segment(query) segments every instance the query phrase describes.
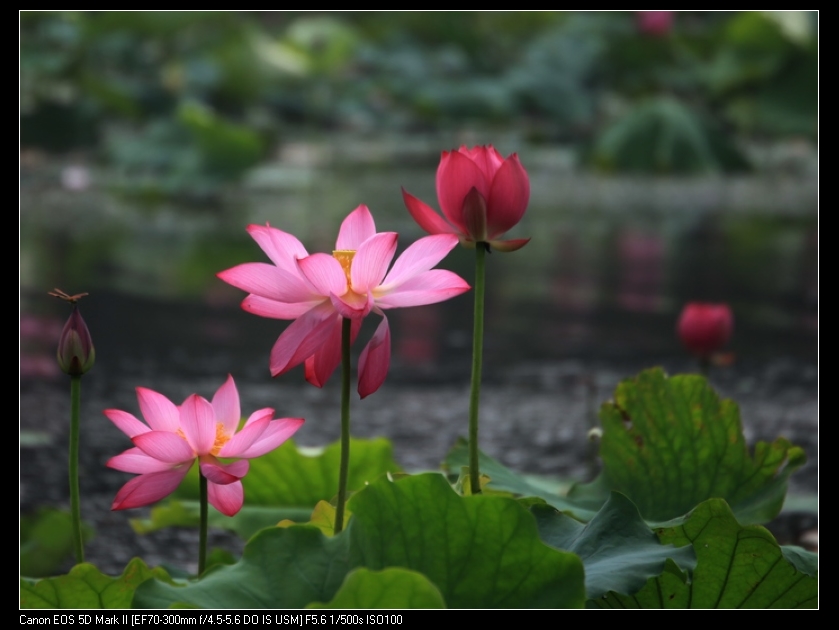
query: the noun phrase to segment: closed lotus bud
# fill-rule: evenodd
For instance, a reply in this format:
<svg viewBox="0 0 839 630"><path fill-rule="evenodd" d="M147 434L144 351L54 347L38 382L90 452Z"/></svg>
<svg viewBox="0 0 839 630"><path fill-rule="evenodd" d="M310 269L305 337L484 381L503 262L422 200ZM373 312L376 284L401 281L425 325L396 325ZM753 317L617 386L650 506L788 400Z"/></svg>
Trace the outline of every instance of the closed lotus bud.
<svg viewBox="0 0 839 630"><path fill-rule="evenodd" d="M683 345L693 354L702 359L707 359L727 342L731 336L733 328L733 317L730 307L726 304L718 304L693 302L686 305L681 314L677 328L678 334Z"/></svg>
<svg viewBox="0 0 839 630"><path fill-rule="evenodd" d="M80 376L90 370L95 361L95 351L88 328L79 311L78 307L74 304L72 312L63 329L58 346L57 357L60 368L67 374L71 376Z"/></svg>

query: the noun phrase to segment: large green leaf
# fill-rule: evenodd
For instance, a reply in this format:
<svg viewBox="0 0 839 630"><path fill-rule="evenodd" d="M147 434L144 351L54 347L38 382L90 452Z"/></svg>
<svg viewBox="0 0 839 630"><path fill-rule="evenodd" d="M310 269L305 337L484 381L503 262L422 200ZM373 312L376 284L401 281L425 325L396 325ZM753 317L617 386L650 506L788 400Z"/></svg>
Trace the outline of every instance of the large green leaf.
<svg viewBox="0 0 839 630"><path fill-rule="evenodd" d="M287 528L269 528L260 532L246 545L242 559L236 564L219 568L184 586L175 586L158 581L150 581L138 590L134 599L134 608L163 608L184 604L205 608L301 608L314 601L329 601L334 597L348 570L347 561L347 536L326 537L316 528L308 526L295 526Z"/></svg>
<svg viewBox="0 0 839 630"><path fill-rule="evenodd" d="M209 510L209 526L234 531L246 540L261 529L274 525L285 519L304 521L309 517L311 510L307 508L260 506L251 506L246 503L236 515L228 517L215 510ZM200 523L200 503L196 501L171 500L163 504L152 508L149 519L132 519L131 524L134 531L140 534L150 533L166 527L198 527Z"/></svg>
<svg viewBox="0 0 839 630"><path fill-rule="evenodd" d="M658 530L661 541L681 546L691 544L697 556L697 565L689 581L671 569L658 578L650 579L643 589L633 596L610 593L589 603L595 607L669 608L809 608L818 606L818 577L799 570L789 561L770 533L761 526L740 526L727 504L722 499L711 499L698 506L683 524Z"/></svg>
<svg viewBox="0 0 839 630"><path fill-rule="evenodd" d="M608 170L647 173L697 173L742 171L748 168L747 160L729 137L710 120L681 102L669 97L657 97L635 104L626 114L602 131L596 139L593 156L596 163Z"/></svg>
<svg viewBox="0 0 839 630"><path fill-rule="evenodd" d="M298 449L291 439L275 450L250 462L249 473L242 479L246 503L235 517L228 517L210 509L210 525L234 531L244 538L248 538L261 528L273 526L283 519L306 521L315 505L322 500L330 501L337 492L340 457L340 443L336 442L322 449ZM137 533L146 533L170 526L193 527L198 523L198 499L197 467L193 467L185 481L176 493L177 498L153 509L149 519L131 521ZM348 486L349 491L360 490L368 482L385 473L394 473L402 470L393 459L392 444L383 438L369 440L352 439Z"/></svg>
<svg viewBox="0 0 839 630"><path fill-rule="evenodd" d="M677 548L671 545L662 545L655 534L643 520L635 506L623 495L614 491L608 501L586 526L544 504L530 507L536 518L542 540L555 548L573 552L581 557L585 570L586 594L589 599L600 597L610 591L631 594L641 589L648 579L660 575L668 558L674 560L682 569L693 569L696 559L690 547Z"/></svg>
<svg viewBox="0 0 839 630"><path fill-rule="evenodd" d="M139 607L167 607L173 605L244 608L299 608L308 604L333 600L350 569L364 567L374 570L399 567L423 574L440 591L448 607L580 607L585 599L583 568L578 556L550 548L540 541L533 516L514 499L488 496L462 497L454 492L441 474L426 474L392 481L383 477L367 486L349 501L353 516L344 532L329 539L313 526L299 525L261 530L246 546L242 560L235 565L218 568L186 586L178 587L154 581L140 587L133 603ZM388 574L375 579L404 583L404 574Z"/></svg>
<svg viewBox="0 0 839 630"><path fill-rule="evenodd" d="M733 401L719 398L703 377L691 375L667 377L661 369L651 369L619 384L612 401L603 405L600 414L603 430L600 452L603 463L602 476L592 484L576 487L568 494L571 500L600 498L605 501L609 489L617 490L628 496L647 521L663 521L683 515L704 500L714 497L725 499L743 523L767 522L777 515L783 504L789 475L805 462L803 450L781 437L771 444L761 442L756 445L754 456L750 456L742 431L738 408Z"/></svg>
<svg viewBox="0 0 839 630"><path fill-rule="evenodd" d="M445 608L445 601L436 586L420 573L400 568L389 568L382 571L374 571L364 568L359 568L349 573L343 584L333 600L326 604L311 604L307 608L348 609L400 609Z"/></svg>
<svg viewBox="0 0 839 630"><path fill-rule="evenodd" d="M503 491L526 497L539 497L558 510L569 513L581 520L590 520L598 510L603 503L602 499L588 500L585 496L579 501L567 499L547 489L532 483L520 474L509 469L494 459L479 451L479 464L481 474L489 477L488 489ZM449 471L458 471L467 466L469 461L468 442L462 438L458 438L454 446L448 453L443 466Z"/></svg>
<svg viewBox="0 0 839 630"><path fill-rule="evenodd" d="M69 512L63 511L44 506L33 515L22 516L20 524L20 574L29 577L43 577L56 574L59 568L73 553L73 535L72 518ZM93 528L82 522L82 532L84 540L88 541L93 535Z"/></svg>
<svg viewBox="0 0 839 630"><path fill-rule="evenodd" d="M483 495L463 497L455 493L442 475L430 473L402 478L395 482L382 477L350 500L353 517L351 529L350 563L378 570L395 565L423 573L439 588L448 606L453 608L578 607L584 603L583 565L577 556L550 548L540 540L533 516L514 499Z"/></svg>
<svg viewBox="0 0 839 630"><path fill-rule="evenodd" d="M20 582L21 595L20 606L27 609L46 608L73 609L106 609L129 608L136 588L151 577L168 580L168 574L161 568L150 569L140 559L136 558L130 561L122 575L115 578L104 575L95 566L85 563L76 565L68 574L38 581L22 578Z"/></svg>

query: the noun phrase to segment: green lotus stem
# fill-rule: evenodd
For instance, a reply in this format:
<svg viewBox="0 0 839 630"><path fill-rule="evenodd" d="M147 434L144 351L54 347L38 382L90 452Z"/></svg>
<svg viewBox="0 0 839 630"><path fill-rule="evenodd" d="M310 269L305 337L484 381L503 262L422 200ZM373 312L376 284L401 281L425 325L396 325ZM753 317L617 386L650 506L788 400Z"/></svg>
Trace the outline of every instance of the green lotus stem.
<svg viewBox="0 0 839 630"><path fill-rule="evenodd" d="M71 505L74 551L77 564L84 562L84 547L82 533L79 481L80 403L81 375L71 377L71 419L69 449L69 478Z"/></svg>
<svg viewBox="0 0 839 630"><path fill-rule="evenodd" d="M206 568L208 530L208 482L206 478L199 470L199 495L200 509L199 542L198 577L200 577L204 572Z"/></svg>
<svg viewBox="0 0 839 630"><path fill-rule="evenodd" d="M469 419L469 463L471 491L472 495L481 493L479 464L478 433L480 394L482 375L485 281L485 256L488 245L484 243L476 243L476 264L474 290L475 297L474 308L473 351Z"/></svg>
<svg viewBox="0 0 839 630"><path fill-rule="evenodd" d="M342 531L343 527L347 487L350 450L350 387L351 365L350 361L351 329L352 320L348 318L343 318L342 323L342 382L341 405L341 455L339 477L338 499L335 517L334 531L336 535Z"/></svg>

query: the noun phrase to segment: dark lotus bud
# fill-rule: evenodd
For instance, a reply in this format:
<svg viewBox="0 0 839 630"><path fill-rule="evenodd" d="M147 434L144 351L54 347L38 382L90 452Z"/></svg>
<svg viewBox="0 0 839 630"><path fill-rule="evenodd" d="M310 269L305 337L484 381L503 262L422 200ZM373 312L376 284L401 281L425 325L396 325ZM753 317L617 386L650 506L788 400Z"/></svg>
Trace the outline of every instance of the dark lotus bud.
<svg viewBox="0 0 839 630"><path fill-rule="evenodd" d="M57 358L60 368L67 374L73 376L80 376L89 371L95 361L95 351L89 331L75 303L72 312L63 329L58 347Z"/></svg>

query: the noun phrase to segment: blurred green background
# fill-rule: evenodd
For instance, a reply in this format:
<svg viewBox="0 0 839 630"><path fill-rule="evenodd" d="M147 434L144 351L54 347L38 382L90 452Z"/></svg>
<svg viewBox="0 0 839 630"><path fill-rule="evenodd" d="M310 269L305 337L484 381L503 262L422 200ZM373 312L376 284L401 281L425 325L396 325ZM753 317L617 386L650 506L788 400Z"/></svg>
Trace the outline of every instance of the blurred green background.
<svg viewBox="0 0 839 630"><path fill-rule="evenodd" d="M464 129L515 130L525 141L563 144L572 148L574 163L610 172L663 173L739 172L757 166L748 145L793 137L814 142L817 131L817 18L815 12L378 12L313 13L297 12L25 12L21 12L21 147L56 152L86 149L120 173L113 186L136 193L201 195L213 191L265 160L283 143L303 135L348 131L364 134L417 134Z"/></svg>
<svg viewBox="0 0 839 630"><path fill-rule="evenodd" d="M671 328L687 300L729 301L737 319L735 340L746 353L815 357L817 321L817 187L818 25L816 12L23 12L21 16L21 267L24 349L54 343L38 318L63 313L59 304L44 305L43 293L55 287L102 296L101 316L121 323L110 342L116 344L134 317L149 339L136 353L172 343L157 340L171 328L172 342L206 346L207 329L169 321L146 330L163 301L236 311L230 329L246 328L260 362L284 323L258 320L236 310L242 294L217 280L217 271L264 257L245 232L246 224L267 222L298 236L313 251L331 249L341 219L360 203L370 205L380 230L400 231L402 246L423 235L402 206L400 185L435 207L434 174L441 150L491 142L505 155L517 151L532 180L531 208L510 237L534 236L527 249L491 263L490 318L498 355L546 358L583 354L651 357L681 352ZM449 345L466 352L468 296L452 303L431 330L455 330ZM471 279L471 259L458 248L444 263ZM243 343L240 337L208 324L217 342ZM131 314L110 312L118 297L147 301L125 305Z"/></svg>

